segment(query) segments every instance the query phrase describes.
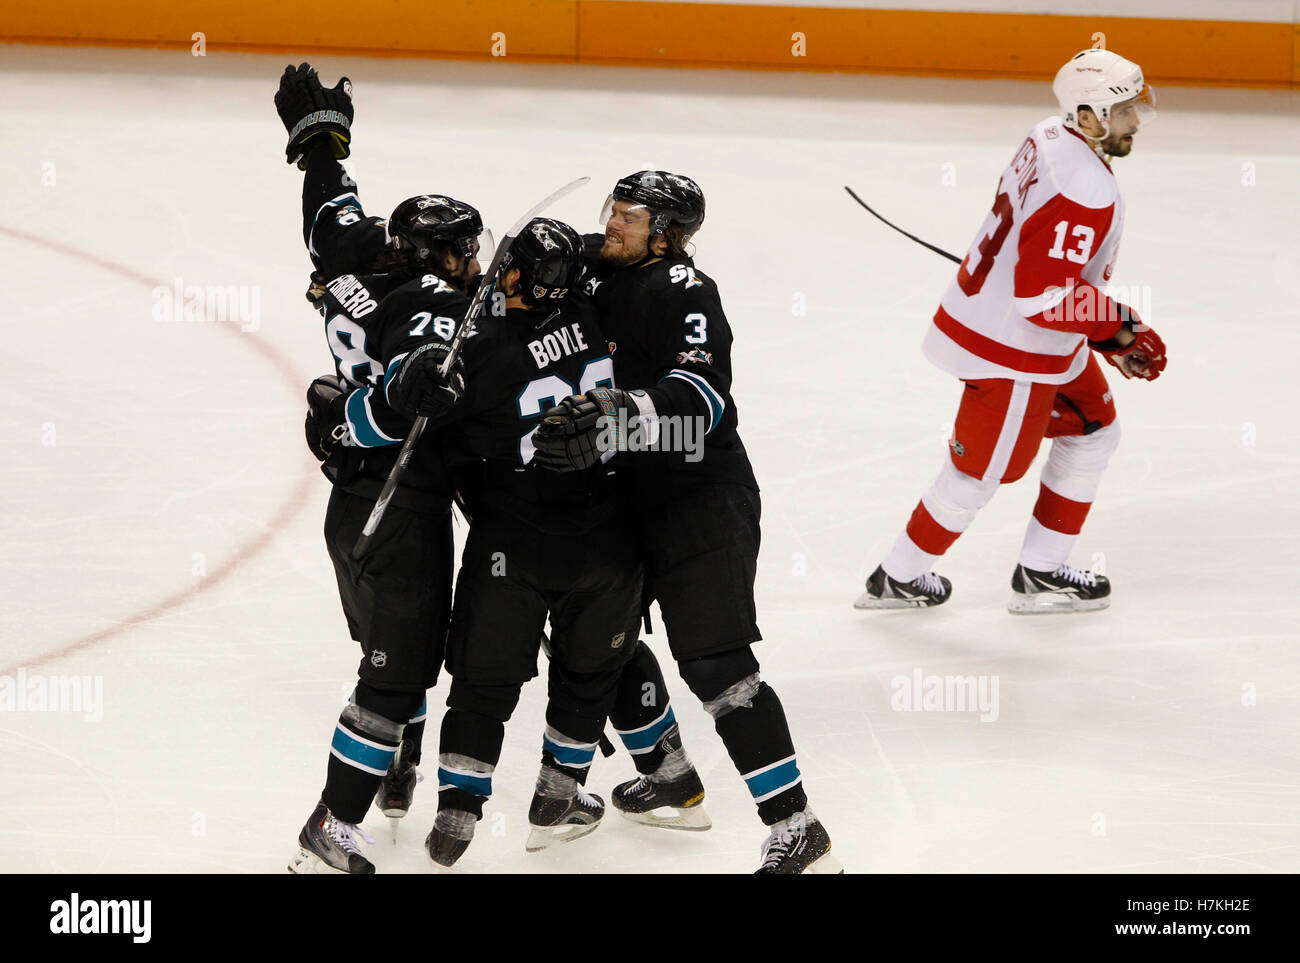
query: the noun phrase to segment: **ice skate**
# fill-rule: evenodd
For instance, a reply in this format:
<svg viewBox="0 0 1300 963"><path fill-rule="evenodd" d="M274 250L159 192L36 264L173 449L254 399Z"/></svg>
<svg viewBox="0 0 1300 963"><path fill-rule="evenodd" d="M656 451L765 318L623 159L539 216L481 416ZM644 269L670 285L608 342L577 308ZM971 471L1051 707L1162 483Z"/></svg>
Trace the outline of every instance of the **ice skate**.
<svg viewBox="0 0 1300 963"><path fill-rule="evenodd" d="M357 838L371 845L375 841L356 825L338 820L321 801L316 807L300 834L298 853L293 856L288 865L289 871L296 874L325 874L334 873L357 874L375 874L375 866L361 854Z"/></svg>
<svg viewBox="0 0 1300 963"><path fill-rule="evenodd" d="M1008 605L1009 612L1020 614L1041 614L1092 611L1106 608L1109 604L1110 584L1105 576L1063 564L1052 572L1040 572L1027 569L1022 565L1017 565L1012 578L1013 595Z"/></svg>
<svg viewBox="0 0 1300 963"><path fill-rule="evenodd" d="M440 809L432 829L426 839L425 846L431 860L441 866L450 868L466 850L472 839L477 819L473 814L460 810Z"/></svg>
<svg viewBox="0 0 1300 963"><path fill-rule="evenodd" d="M854 603L854 608L859 610L916 608L937 606L947 601L951 595L951 581L932 572L926 573L909 582L900 582L887 575L879 565L866 582L865 590Z"/></svg>
<svg viewBox="0 0 1300 963"><path fill-rule="evenodd" d="M831 841L823 826L810 811L804 810L771 826L771 833L762 846L762 864L755 874L843 874L843 868L831 853Z"/></svg>
<svg viewBox="0 0 1300 963"><path fill-rule="evenodd" d="M586 793L574 779L543 765L529 812L530 833L525 847L527 852L536 852L558 843L572 841L591 833L598 827L605 810L605 803L599 796Z"/></svg>
<svg viewBox="0 0 1300 963"><path fill-rule="evenodd" d="M664 751L663 761L654 773L645 774L616 786L611 794L611 805L628 820L657 827L701 832L712 828L711 820L703 807L704 786L681 746L679 729L675 723L663 734L659 745Z"/></svg>

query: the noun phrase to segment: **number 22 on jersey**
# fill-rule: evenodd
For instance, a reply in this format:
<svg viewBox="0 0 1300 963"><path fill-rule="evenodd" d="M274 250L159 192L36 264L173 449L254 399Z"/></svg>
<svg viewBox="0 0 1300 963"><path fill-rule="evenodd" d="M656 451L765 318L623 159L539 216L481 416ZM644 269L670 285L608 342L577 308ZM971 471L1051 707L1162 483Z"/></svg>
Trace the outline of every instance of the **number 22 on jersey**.
<svg viewBox="0 0 1300 963"><path fill-rule="evenodd" d="M604 357L589 361L582 371L577 389L568 381L558 375L553 374L528 382L517 398L519 418L528 419L538 417L561 400L572 395L585 393L598 387L615 387L612 358ZM519 455L522 464L528 464L534 456L535 452L532 436L535 425L530 425L528 431L519 439Z"/></svg>

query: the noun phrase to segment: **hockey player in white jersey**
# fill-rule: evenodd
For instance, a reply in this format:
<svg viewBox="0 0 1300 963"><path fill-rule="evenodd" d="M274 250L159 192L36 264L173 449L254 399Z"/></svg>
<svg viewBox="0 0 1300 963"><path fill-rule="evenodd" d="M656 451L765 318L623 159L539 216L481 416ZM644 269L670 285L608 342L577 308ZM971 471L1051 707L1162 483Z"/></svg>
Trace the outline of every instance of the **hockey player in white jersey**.
<svg viewBox="0 0 1300 963"><path fill-rule="evenodd" d="M1068 556L1096 495L1100 478L1121 437L1113 399L1094 352L1126 376L1154 380L1165 367L1165 345L1133 309L1110 298L1103 290L1112 276L1124 221L1124 205L1109 161L1129 154L1143 122L1154 117L1154 96L1138 65L1109 51L1093 49L1076 54L1057 73L1053 87L1061 112L1035 125L1002 175L992 209L941 302L922 345L928 360L966 383L944 465L854 606L861 609L927 607L947 601L952 583L930 570L1000 487L1024 476L1045 437L1052 439L1036 502L1012 580L1011 612L1029 613L1095 610L1109 605L1110 584L1104 576L1069 566Z"/></svg>

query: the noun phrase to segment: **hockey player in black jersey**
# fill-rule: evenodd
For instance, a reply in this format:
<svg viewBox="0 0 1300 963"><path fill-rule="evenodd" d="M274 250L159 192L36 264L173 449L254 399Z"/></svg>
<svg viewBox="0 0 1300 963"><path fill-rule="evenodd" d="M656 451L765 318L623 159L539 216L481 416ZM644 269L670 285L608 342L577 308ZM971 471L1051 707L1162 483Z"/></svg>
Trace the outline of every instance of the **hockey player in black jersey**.
<svg viewBox="0 0 1300 963"><path fill-rule="evenodd" d="M377 388L385 371L379 362L378 330L388 312L397 311L404 321L422 312L428 329L448 337L468 304L464 288L479 272L477 257L481 220L472 206L430 194L403 201L388 220L365 216L354 184L337 161L348 152L339 132L353 117L347 81L325 91L312 69L288 67L275 102L291 135L287 158L307 170L303 189L304 239L316 267L308 297L323 315L327 341L335 358L335 373L315 380L308 393L307 441L333 484L324 533L350 633L364 650L352 703L343 710L335 730L321 800L302 831L291 871L374 872L356 842L367 838L358 827L372 799L387 816L405 815L416 782L425 714L424 691L435 683L442 660L450 609L453 550L450 514L451 484L436 446L419 446L385 515L384 536L362 563L350 553L395 458L409 419L394 414Z"/></svg>
<svg viewBox="0 0 1300 963"><path fill-rule="evenodd" d="M458 576L446 661L452 682L442 723L439 753L439 813L426 843L431 859L449 867L465 852L490 791L505 731L523 684L536 674L539 642L549 616L552 646L541 770L530 811L529 851L585 835L598 825L605 804L582 789L614 697L620 672L638 641L642 570L613 474L598 462L578 473L561 475L533 468L532 433L544 411L569 394L613 384L612 362L589 299L575 288L581 269L581 239L566 223L537 217L525 226L504 258L495 287L505 311L486 312L463 347L466 381L463 398L434 426L447 448L456 451L454 476L472 521ZM418 362L433 340L416 325L398 324L384 339L389 400L398 411L415 416L422 393L442 387L436 371Z"/></svg>
<svg viewBox="0 0 1300 963"><path fill-rule="evenodd" d="M613 449L631 467L647 577L646 596L659 602L671 648L684 681L702 702L771 832L763 847L760 873L842 872L830 849L830 838L808 806L788 726L777 694L762 679L750 644L760 640L753 590L760 536L758 486L738 432L736 407L730 395L732 334L714 282L697 267L684 248L704 221L704 196L692 179L661 171L642 171L619 180L601 215L607 228L588 288L596 302L622 389L597 389L567 398L546 417L533 438L539 464L561 471L584 470ZM650 808L678 779L675 773L638 769L643 777L614 788L612 805L632 815ZM613 718L619 731L638 722L636 700L621 698ZM627 694L648 683L662 692L662 676L634 679L627 671L621 685Z"/></svg>

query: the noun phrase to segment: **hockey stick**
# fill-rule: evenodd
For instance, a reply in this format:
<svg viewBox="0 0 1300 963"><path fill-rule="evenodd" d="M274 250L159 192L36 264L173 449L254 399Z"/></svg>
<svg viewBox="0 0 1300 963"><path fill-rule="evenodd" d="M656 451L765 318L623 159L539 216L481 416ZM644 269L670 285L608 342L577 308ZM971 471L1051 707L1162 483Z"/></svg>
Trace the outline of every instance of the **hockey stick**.
<svg viewBox="0 0 1300 963"><path fill-rule="evenodd" d="M844 188L853 199L876 218L891 228L928 249L942 256L955 263L961 264L962 259L905 231L883 217L868 205L849 187Z"/></svg>
<svg viewBox="0 0 1300 963"><path fill-rule="evenodd" d="M487 297L494 287L503 257L510 249L516 236L531 219L557 200L587 183L591 179L584 176L569 183L545 198L529 210L509 229L496 250L493 258L451 342L447 356L439 370L441 376L446 377L465 340L473 330L477 318L481 313ZM394 465L352 551L352 558L359 560L367 553L376 530L411 458L416 444L427 426L428 416L418 415L413 422Z"/></svg>

